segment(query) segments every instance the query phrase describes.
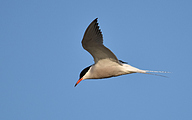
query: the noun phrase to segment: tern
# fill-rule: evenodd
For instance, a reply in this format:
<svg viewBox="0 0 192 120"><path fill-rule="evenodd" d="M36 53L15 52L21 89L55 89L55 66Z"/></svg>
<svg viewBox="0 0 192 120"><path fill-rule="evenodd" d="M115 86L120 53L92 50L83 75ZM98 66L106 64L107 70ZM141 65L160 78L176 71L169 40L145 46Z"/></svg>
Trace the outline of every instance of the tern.
<svg viewBox="0 0 192 120"><path fill-rule="evenodd" d="M85 32L81 43L82 43L83 48L89 52L92 56L94 59L94 64L87 67L81 71L79 80L76 83L74 87L76 87L82 80L89 79L100 79L113 77L127 74L136 73L152 74L153 73L148 73L151 72L167 73L163 71L158 71L142 70L132 66L120 60L118 60L114 53L109 49L103 45L103 36L101 31L98 25L97 18L94 20L93 20L87 28ZM157 75L159 74L153 74L153 75ZM163 77L167 77L165 76L163 76ZM163 75L159 75L160 76L161 76Z"/></svg>

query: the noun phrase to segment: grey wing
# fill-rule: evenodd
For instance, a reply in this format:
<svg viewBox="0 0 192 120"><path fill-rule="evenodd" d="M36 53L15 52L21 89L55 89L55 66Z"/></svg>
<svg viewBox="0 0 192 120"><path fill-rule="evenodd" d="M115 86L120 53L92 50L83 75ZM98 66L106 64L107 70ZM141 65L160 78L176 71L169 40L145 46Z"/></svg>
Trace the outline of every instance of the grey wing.
<svg viewBox="0 0 192 120"><path fill-rule="evenodd" d="M93 57L96 64L100 59L104 59L108 58L113 60L118 61L117 57L115 56L113 52L111 52L108 48L103 45L103 36L100 30L97 22L97 17L88 27L85 32L84 35L82 42L82 44L83 48L89 52Z"/></svg>

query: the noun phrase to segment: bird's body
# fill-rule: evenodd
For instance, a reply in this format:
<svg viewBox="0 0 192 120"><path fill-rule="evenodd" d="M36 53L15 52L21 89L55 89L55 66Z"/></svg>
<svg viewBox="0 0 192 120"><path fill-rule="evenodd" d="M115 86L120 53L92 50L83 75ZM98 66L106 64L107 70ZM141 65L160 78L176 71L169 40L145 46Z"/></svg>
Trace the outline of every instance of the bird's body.
<svg viewBox="0 0 192 120"><path fill-rule="evenodd" d="M145 71L138 69L127 64L122 63L111 60L106 58L107 59L103 59L99 61L95 65L91 66L88 72L89 73L84 76L85 79L99 79L113 77L126 74L134 73L138 72L145 73Z"/></svg>
<svg viewBox="0 0 192 120"><path fill-rule="evenodd" d="M117 59L117 58L113 52L103 45L103 39L102 34L100 30L97 21L97 17L88 27L85 32L84 35L82 42L82 44L83 48L89 52L93 57L95 62L96 63L86 68L81 72L80 77L80 78L75 85L75 86L80 82L85 79L99 79L113 77L121 75L129 74L134 73L138 73L151 74L147 72L162 72L160 71L155 71L141 70L130 65L125 62L122 61Z"/></svg>

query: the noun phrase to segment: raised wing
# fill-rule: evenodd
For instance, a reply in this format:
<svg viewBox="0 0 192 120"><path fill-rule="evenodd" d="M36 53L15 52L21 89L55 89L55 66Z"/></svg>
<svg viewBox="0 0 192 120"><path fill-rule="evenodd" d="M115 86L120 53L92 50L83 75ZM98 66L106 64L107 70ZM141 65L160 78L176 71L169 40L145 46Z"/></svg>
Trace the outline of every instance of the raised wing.
<svg viewBox="0 0 192 120"><path fill-rule="evenodd" d="M83 48L89 52L93 57L96 64L100 59L105 59L107 58L112 59L116 61L118 61L117 57L106 47L103 44L103 36L99 28L97 21L98 18L96 18L88 27L85 32L84 35L82 42L82 44Z"/></svg>

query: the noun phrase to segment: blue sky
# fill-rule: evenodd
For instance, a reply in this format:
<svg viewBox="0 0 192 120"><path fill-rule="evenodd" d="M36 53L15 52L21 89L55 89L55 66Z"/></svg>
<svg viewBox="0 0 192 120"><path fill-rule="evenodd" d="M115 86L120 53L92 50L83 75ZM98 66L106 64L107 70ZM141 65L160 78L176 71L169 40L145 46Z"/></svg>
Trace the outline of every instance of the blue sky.
<svg viewBox="0 0 192 120"><path fill-rule="evenodd" d="M90 120L129 120L192 120L192 76L191 72L192 34L192 1L188 0L148 0L144 1L140 0L131 1L127 0L117 1L99 0L95 1L91 0L35 0L31 1L25 0L5 0L0 2L0 68L0 119L3 120ZM80 71L93 63L93 59L90 54L82 48L81 41L86 27L97 17L104 39L104 44L115 53L119 59L127 62L131 65L141 69L169 71L172 73L164 74L170 78L141 74L133 74L99 80L87 80L83 81L74 89L74 84L78 81Z"/></svg>

